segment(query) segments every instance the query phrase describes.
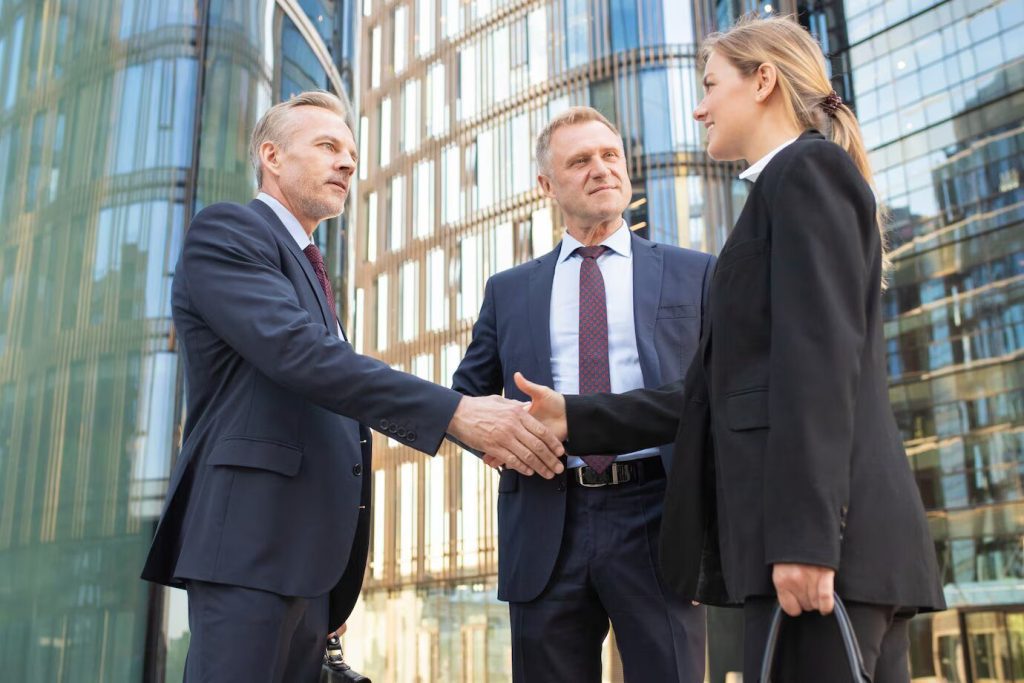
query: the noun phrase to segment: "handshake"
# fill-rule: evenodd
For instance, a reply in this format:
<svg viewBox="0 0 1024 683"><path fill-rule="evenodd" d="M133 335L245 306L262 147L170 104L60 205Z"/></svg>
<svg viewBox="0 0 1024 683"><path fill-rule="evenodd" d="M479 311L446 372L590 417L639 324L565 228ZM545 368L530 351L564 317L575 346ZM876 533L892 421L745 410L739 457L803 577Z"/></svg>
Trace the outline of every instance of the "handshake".
<svg viewBox="0 0 1024 683"><path fill-rule="evenodd" d="M527 476L537 473L548 480L565 469L560 459L565 452L562 442L567 438L567 428L564 397L551 389L531 382L517 372L514 377L517 387L531 398L530 403L525 403L497 396L477 397L466 397L461 400L448 426L447 433L460 442L484 455L484 462L492 467L505 466Z"/></svg>

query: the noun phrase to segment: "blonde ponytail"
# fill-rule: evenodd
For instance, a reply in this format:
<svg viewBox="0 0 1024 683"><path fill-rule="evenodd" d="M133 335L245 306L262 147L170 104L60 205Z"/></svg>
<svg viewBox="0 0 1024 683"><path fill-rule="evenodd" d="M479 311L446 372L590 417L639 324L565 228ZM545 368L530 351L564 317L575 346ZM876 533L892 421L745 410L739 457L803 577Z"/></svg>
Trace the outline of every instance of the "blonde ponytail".
<svg viewBox="0 0 1024 683"><path fill-rule="evenodd" d="M775 16L762 18L752 14L740 18L728 31L710 34L702 43L700 55L705 63L712 52L723 56L745 76L752 76L763 63L775 65L777 76L777 85L785 107L802 130L816 129L847 152L867 183L874 189L874 180L859 124L852 110L836 95L828 78L824 54L812 36L791 17ZM891 268L883 210L876 209L876 221L881 240L882 258L881 288L887 288L887 274Z"/></svg>

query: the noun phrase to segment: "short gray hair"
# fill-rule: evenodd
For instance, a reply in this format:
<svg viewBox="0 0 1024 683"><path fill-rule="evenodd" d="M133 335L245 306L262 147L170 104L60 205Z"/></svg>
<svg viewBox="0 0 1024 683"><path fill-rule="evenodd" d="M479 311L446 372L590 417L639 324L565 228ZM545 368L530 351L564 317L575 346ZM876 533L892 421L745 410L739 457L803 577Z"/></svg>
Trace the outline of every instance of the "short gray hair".
<svg viewBox="0 0 1024 683"><path fill-rule="evenodd" d="M263 172L260 151L262 144L268 141L283 145L288 135L286 124L289 112L297 107L312 106L326 109L337 114L348 123L350 108L347 102L333 93L321 90L303 92L273 106L263 114L257 123L250 138L249 151L250 159L255 171L258 188L262 186Z"/></svg>
<svg viewBox="0 0 1024 683"><path fill-rule="evenodd" d="M550 171L550 143L553 133L563 127L581 124L592 121L596 121L602 123L618 136L622 137L619 131L601 112L591 107L585 106L574 106L559 114L549 121L537 138L535 151L539 172L544 173Z"/></svg>

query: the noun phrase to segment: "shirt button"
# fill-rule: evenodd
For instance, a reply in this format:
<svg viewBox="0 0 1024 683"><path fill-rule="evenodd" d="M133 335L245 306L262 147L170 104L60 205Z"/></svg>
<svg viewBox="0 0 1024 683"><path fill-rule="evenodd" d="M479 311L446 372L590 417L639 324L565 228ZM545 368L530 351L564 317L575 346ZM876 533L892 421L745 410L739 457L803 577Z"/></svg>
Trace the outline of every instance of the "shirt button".
<svg viewBox="0 0 1024 683"><path fill-rule="evenodd" d="M352 471L355 476L360 476L362 473L362 464L357 464L353 466Z"/></svg>

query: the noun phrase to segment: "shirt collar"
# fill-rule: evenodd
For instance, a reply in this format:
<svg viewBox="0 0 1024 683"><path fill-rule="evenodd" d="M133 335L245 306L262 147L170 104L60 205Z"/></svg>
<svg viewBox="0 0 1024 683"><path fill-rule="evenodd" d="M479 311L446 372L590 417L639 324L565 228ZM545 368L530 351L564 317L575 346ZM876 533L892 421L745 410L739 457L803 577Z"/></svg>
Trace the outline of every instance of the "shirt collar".
<svg viewBox="0 0 1024 683"><path fill-rule="evenodd" d="M799 138L792 138L777 147L751 165L738 176L743 180L748 180L752 183L756 181L761 173L771 160L776 155L786 147L796 141Z"/></svg>
<svg viewBox="0 0 1024 683"><path fill-rule="evenodd" d="M304 250L308 246L313 243L310 237L304 230L299 222L294 216L280 201L266 193L261 192L255 197L270 207L281 221L295 241L300 249Z"/></svg>
<svg viewBox="0 0 1024 683"><path fill-rule="evenodd" d="M605 239L600 245L608 247L612 251L627 258L631 258L631 234L623 218L619 228ZM558 262L561 263L569 258L577 248L584 246L580 241L565 232L562 239Z"/></svg>

